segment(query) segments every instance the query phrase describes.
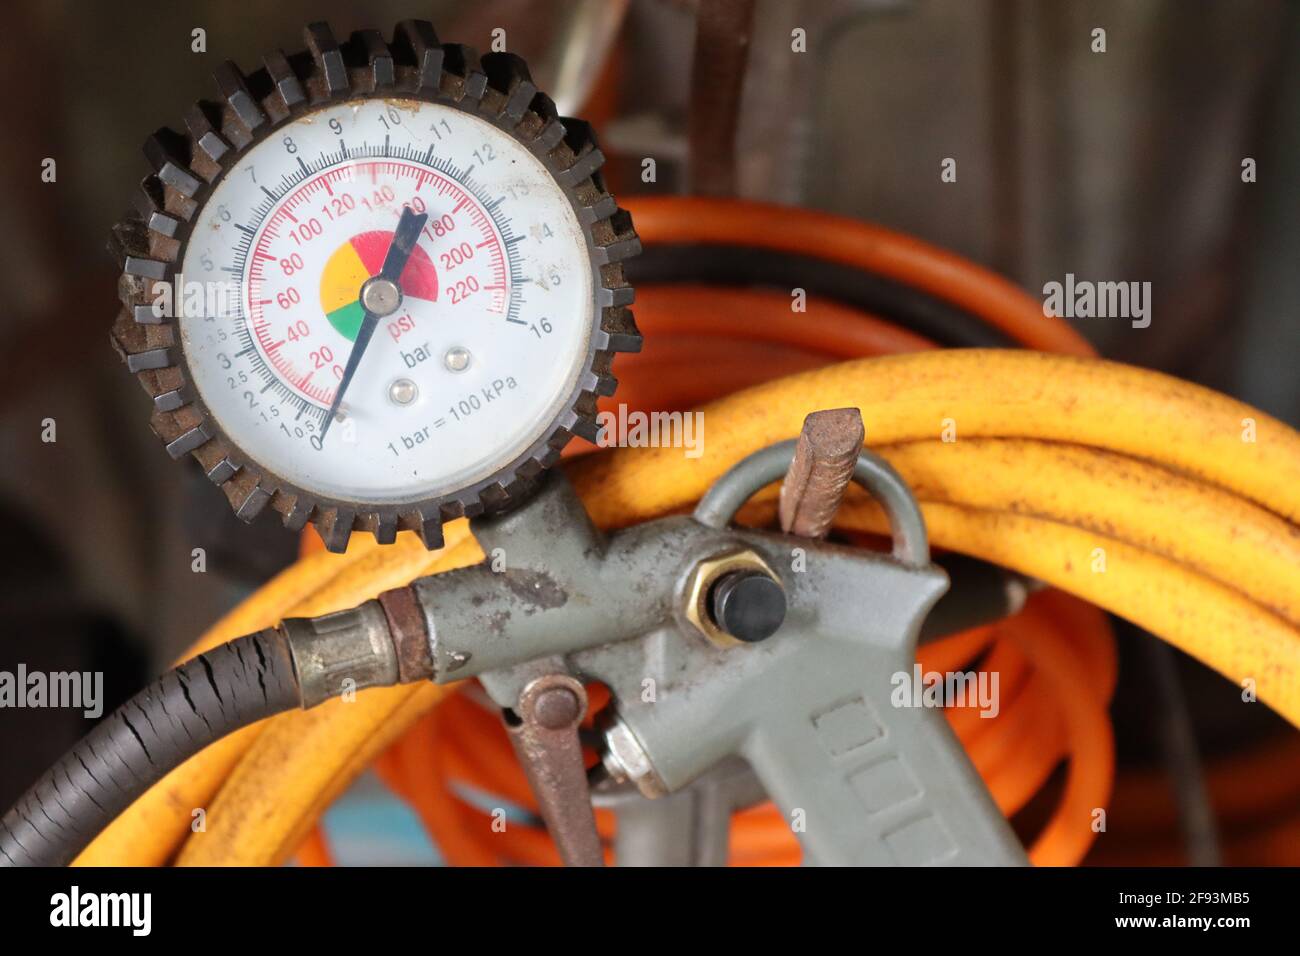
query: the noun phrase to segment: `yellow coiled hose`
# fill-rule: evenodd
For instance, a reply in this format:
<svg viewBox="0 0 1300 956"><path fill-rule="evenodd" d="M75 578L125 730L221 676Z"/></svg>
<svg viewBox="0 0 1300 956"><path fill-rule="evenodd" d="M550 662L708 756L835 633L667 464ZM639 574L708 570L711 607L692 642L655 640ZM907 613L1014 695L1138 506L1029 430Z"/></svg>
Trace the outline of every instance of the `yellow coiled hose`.
<svg viewBox="0 0 1300 956"><path fill-rule="evenodd" d="M570 462L567 471L599 526L624 526L688 507L725 470L749 452L796 435L808 411L856 405L863 413L868 443L885 454L916 488L935 546L980 557L1037 577L1130 619L1247 687L1294 724L1300 725L1300 561L1300 434L1234 399L1164 375L1118 364L1019 351L953 350L854 361L758 386L705 406L705 455L690 460L678 449L623 449ZM334 701L314 711L285 714L239 733L189 760L139 800L83 853L78 864L278 864L286 860L323 809L364 767L438 700L443 690L429 685L365 691L351 703ZM343 556L315 554L287 570L215 626L194 651L273 623L283 616L314 614L349 606L418 576L482 560L461 521L448 529L446 549L430 556L412 539L384 549L360 540ZM846 529L883 531L879 510L856 495L840 511ZM749 510L756 515L770 508L770 488ZM205 809L203 832L190 829L196 807Z"/></svg>

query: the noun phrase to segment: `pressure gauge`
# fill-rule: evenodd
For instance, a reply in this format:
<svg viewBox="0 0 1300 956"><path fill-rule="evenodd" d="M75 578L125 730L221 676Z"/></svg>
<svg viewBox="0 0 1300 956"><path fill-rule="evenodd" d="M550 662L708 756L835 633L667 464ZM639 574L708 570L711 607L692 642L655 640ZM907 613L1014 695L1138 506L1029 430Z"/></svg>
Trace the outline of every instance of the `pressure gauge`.
<svg viewBox="0 0 1300 956"><path fill-rule="evenodd" d="M114 328L114 341L154 402L153 425L174 457L193 454L246 521L272 505L295 530L313 521L331 550L343 550L353 529L369 530L385 544L402 528L417 531L428 547L440 546L442 521L508 508L521 499L574 435L596 438L595 398L613 393L612 354L640 348L621 262L640 248L629 217L603 189L601 154L586 123L559 117L516 56L439 43L428 23L400 23L390 44L370 30L339 44L322 23L306 28L308 53L267 55L264 68L245 77L229 62L215 73L221 100L192 107L183 134L161 129L145 144L154 172L144 180L140 212L115 228L124 310Z"/></svg>

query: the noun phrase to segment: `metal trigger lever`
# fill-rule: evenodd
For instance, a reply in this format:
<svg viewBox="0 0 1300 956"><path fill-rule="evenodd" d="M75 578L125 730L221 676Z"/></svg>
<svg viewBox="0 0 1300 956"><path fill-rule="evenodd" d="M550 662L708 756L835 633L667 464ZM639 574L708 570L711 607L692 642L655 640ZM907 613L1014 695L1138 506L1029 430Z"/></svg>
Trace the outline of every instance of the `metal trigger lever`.
<svg viewBox="0 0 1300 956"><path fill-rule="evenodd" d="M604 852L596 827L595 818L579 735L579 727L587 709L587 695L581 682L566 674L553 673L534 679L522 690L516 708L503 710L503 718L509 737L538 803L540 812L566 866L604 866Z"/></svg>

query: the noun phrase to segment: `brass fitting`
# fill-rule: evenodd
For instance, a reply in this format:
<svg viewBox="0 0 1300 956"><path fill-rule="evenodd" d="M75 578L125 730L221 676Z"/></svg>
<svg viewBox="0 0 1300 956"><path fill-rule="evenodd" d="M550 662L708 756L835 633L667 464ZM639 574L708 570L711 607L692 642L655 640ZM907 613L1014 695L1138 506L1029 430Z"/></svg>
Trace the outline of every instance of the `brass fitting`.
<svg viewBox="0 0 1300 956"><path fill-rule="evenodd" d="M682 593L682 609L685 619L709 641L722 648L735 647L746 643L726 631L715 621L710 604L711 594L715 585L728 575L737 573L762 574L780 586L780 579L760 556L752 550L738 549L718 554L699 560L687 575Z"/></svg>

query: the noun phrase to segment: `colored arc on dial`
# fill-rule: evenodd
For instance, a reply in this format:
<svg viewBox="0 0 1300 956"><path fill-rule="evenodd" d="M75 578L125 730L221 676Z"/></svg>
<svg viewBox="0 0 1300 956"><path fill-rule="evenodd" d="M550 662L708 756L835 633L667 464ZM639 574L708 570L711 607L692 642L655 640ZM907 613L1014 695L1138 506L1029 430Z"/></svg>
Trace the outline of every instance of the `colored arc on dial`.
<svg viewBox="0 0 1300 956"><path fill-rule="evenodd" d="M393 236L392 231L372 231L357 235L342 245L331 255L324 268L320 284L320 300L322 309L332 326L347 339L355 341L365 312L359 301L360 288L365 281L380 272ZM398 281L404 300L412 298L436 301L439 287L435 267L422 248L416 246Z"/></svg>

